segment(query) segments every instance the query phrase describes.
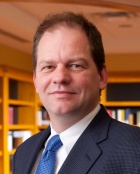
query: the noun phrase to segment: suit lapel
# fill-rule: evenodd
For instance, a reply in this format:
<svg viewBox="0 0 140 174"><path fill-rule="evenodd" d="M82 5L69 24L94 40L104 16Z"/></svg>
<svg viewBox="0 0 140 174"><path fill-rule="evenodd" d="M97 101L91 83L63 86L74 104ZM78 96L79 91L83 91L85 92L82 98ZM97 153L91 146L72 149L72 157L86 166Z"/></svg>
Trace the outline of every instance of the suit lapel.
<svg viewBox="0 0 140 174"><path fill-rule="evenodd" d="M99 112L86 129L80 137L72 149L61 168L58 174L68 174L66 173L73 174L78 173L82 174L86 174L95 163L101 155L102 153L102 149L100 149L98 145L107 139L108 130L110 123L111 119L108 115L103 107L101 105L101 109Z"/></svg>
<svg viewBox="0 0 140 174"><path fill-rule="evenodd" d="M73 174L77 173L81 174L85 174L95 162L100 155L101 155L101 151L98 147L94 141L95 140L91 140L91 141L87 146L87 141L88 137L90 140L91 138L88 134L87 137L80 138L77 142L74 147L71 151L66 160L62 166L58 174Z"/></svg>

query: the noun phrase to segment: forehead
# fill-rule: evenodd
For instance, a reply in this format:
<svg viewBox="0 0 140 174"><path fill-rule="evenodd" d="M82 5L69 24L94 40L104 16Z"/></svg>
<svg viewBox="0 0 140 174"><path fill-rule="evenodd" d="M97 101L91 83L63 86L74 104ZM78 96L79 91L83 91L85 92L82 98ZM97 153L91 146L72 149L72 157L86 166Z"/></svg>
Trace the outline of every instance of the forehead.
<svg viewBox="0 0 140 174"><path fill-rule="evenodd" d="M88 46L89 48L89 44L88 39L86 35L81 28L77 26L75 27L60 26L58 27L52 29L54 30L47 30L43 35L38 45L38 54L41 50L44 51L44 49L54 49L59 48L59 49L63 48L63 50L66 49L70 48L74 47L74 49L77 49L73 46L76 46L77 43L77 47L81 47Z"/></svg>
<svg viewBox="0 0 140 174"><path fill-rule="evenodd" d="M45 32L40 40L39 45L42 44L47 44L49 42L50 44L54 43L54 42L62 45L63 43L68 45L71 41L71 43L78 42L80 43L82 40L82 43L86 42L86 44L90 44L89 43L88 39L84 31L78 26L72 27L64 26L60 26L58 27L52 29L54 30L48 30Z"/></svg>
<svg viewBox="0 0 140 174"><path fill-rule="evenodd" d="M81 58L92 63L93 63L90 47L90 45L86 35L81 29L77 27L72 28L68 27L61 27L57 28L54 28L56 29L50 31L46 31L42 37L38 46L37 59L37 64L40 64L40 62L61 62L66 63L70 61L82 60L81 59Z"/></svg>
<svg viewBox="0 0 140 174"><path fill-rule="evenodd" d="M60 27L50 31L46 31L42 37L38 46L37 61L37 63L39 63L43 61L47 61L61 62L65 62L65 63L72 60L79 60L79 58L83 58L87 60L85 61L92 61L90 46L88 39L85 33L78 27L74 28L66 27Z"/></svg>

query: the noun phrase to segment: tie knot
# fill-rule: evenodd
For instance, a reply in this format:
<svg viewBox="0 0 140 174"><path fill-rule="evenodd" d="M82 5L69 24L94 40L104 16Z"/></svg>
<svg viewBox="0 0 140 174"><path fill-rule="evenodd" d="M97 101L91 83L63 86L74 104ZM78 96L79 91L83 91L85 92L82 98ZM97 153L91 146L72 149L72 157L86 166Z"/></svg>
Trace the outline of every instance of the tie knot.
<svg viewBox="0 0 140 174"><path fill-rule="evenodd" d="M60 136L58 135L56 135L52 137L49 141L46 148L48 151L56 151L61 145L62 147L62 141L61 143Z"/></svg>

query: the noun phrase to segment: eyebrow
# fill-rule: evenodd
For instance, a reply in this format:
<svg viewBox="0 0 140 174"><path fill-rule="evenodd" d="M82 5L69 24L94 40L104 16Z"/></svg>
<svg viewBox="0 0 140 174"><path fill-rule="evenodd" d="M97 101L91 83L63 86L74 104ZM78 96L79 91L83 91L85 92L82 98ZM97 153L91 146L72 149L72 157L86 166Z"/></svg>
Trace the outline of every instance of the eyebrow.
<svg viewBox="0 0 140 174"><path fill-rule="evenodd" d="M71 59L67 61L67 63L71 63L79 61L80 61L84 62L88 67L88 62L85 58L79 57L74 57L76 58L71 58ZM41 60L41 62L39 62L39 66L43 64L49 63L53 63L57 62L57 61L49 59L47 60Z"/></svg>
<svg viewBox="0 0 140 174"><path fill-rule="evenodd" d="M81 61L85 63L87 65L88 65L88 61L84 58L80 57L76 58L71 58L73 59L69 60L70 64L72 62Z"/></svg>

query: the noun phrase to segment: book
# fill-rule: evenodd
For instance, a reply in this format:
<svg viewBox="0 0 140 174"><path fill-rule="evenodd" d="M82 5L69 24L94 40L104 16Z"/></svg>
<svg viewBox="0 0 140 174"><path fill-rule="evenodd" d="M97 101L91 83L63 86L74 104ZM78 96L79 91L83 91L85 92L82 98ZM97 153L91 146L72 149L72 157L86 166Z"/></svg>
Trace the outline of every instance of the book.
<svg viewBox="0 0 140 174"><path fill-rule="evenodd" d="M18 106L14 106L14 117L13 122L14 124L18 124Z"/></svg>
<svg viewBox="0 0 140 174"><path fill-rule="evenodd" d="M12 125L14 121L13 122L14 118L14 110L13 106L9 106L8 109L8 117L9 125Z"/></svg>
<svg viewBox="0 0 140 174"><path fill-rule="evenodd" d="M13 132L12 131L8 131L8 151L11 151L13 148Z"/></svg>
<svg viewBox="0 0 140 174"><path fill-rule="evenodd" d="M129 114L128 118L128 122L130 125L134 125L134 114L130 113L132 114Z"/></svg>
<svg viewBox="0 0 140 174"><path fill-rule="evenodd" d="M21 131L13 131L13 138L22 138L23 141L21 142L23 142L31 136L31 131L25 130Z"/></svg>
<svg viewBox="0 0 140 174"><path fill-rule="evenodd" d="M116 119L116 113L114 109L107 109L108 114L114 119Z"/></svg>
<svg viewBox="0 0 140 174"><path fill-rule="evenodd" d="M132 122L133 116L133 114L132 109L128 108L126 108L125 111L125 123L128 123L129 124L130 119L131 121L131 125L133 121ZM129 117L130 117L130 118L129 119Z"/></svg>
<svg viewBox="0 0 140 174"><path fill-rule="evenodd" d="M31 131L26 130L16 131L18 130L14 131L9 131L8 134L8 150L10 151L15 148L16 148L27 139L31 136Z"/></svg>
<svg viewBox="0 0 140 174"><path fill-rule="evenodd" d="M125 122L125 110L123 109L117 109L117 120L121 122Z"/></svg>
<svg viewBox="0 0 140 174"><path fill-rule="evenodd" d="M9 125L18 124L18 107L16 106L9 106L8 111L8 119Z"/></svg>
<svg viewBox="0 0 140 174"><path fill-rule="evenodd" d="M50 123L50 118L48 113L46 109L44 108L42 108L42 109L38 111L37 115L38 119L38 124L39 126L44 125L49 125Z"/></svg>
<svg viewBox="0 0 140 174"><path fill-rule="evenodd" d="M136 123L139 127L140 125L140 111L137 111L136 114Z"/></svg>

